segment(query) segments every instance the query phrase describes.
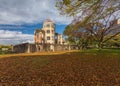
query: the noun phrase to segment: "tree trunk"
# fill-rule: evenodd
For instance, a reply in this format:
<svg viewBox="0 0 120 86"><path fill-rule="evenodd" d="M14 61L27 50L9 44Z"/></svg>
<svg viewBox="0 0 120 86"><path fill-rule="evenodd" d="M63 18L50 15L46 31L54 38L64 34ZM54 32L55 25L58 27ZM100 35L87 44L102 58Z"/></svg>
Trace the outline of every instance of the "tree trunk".
<svg viewBox="0 0 120 86"><path fill-rule="evenodd" d="M103 44L104 43L100 42L98 44L98 48L100 51L103 47Z"/></svg>

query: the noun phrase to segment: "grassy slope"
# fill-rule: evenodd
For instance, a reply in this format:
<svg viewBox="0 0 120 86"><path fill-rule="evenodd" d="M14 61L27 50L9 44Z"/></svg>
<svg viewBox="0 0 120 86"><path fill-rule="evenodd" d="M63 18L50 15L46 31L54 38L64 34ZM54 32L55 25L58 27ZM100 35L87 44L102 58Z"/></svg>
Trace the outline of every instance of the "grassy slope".
<svg viewBox="0 0 120 86"><path fill-rule="evenodd" d="M103 53L98 53L98 52L93 50L93 51L87 51L88 53L75 52L73 53L71 52L67 53L59 52L62 54L56 53L53 54L49 53L49 55L45 55L45 53L41 55L40 54L36 54L32 55L33 54L19 55L15 56L17 55L12 56L9 58L1 58L0 61L0 84L4 84L10 86L19 86L17 85L24 86L40 86L45 85L43 86L55 85L59 85L59 86L63 85L72 86L74 85L79 86L83 85L88 86L97 86L95 85L104 86L115 86L113 85L119 86L120 84L120 54L116 52L113 53L113 51L105 54L105 52Z"/></svg>

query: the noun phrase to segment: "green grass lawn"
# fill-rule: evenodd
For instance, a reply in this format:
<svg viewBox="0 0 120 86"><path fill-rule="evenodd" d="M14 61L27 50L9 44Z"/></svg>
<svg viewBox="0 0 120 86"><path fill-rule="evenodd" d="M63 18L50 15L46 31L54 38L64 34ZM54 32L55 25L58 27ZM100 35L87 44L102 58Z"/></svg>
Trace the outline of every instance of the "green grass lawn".
<svg viewBox="0 0 120 86"><path fill-rule="evenodd" d="M120 54L120 48L115 48L117 49L100 49L102 50L96 49L89 49L81 51L81 52L88 53L115 53Z"/></svg>
<svg viewBox="0 0 120 86"><path fill-rule="evenodd" d="M32 55L26 56L23 55L0 58L0 86L120 86L120 58L119 49L118 51L114 50L114 53L112 50L112 53L107 51L106 55L104 51L98 52L94 50L90 51L88 49L87 53L83 52L69 52L61 54L53 55L37 55L37 54L33 56Z"/></svg>

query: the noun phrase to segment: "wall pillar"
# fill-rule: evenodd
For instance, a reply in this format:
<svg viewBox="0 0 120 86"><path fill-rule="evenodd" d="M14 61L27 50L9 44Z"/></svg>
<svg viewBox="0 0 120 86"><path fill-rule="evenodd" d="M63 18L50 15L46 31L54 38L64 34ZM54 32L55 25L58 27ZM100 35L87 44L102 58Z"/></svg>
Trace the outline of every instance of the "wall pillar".
<svg viewBox="0 0 120 86"><path fill-rule="evenodd" d="M30 44L28 44L27 54L28 53L30 53Z"/></svg>

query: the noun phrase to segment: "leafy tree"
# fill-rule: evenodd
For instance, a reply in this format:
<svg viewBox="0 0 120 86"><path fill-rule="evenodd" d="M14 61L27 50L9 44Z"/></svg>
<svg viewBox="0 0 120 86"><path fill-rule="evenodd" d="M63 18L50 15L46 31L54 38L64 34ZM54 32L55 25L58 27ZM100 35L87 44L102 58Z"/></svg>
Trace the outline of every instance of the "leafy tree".
<svg viewBox="0 0 120 86"><path fill-rule="evenodd" d="M99 14L97 13L103 14L103 12L105 17L105 15L110 13L110 11L118 11L120 7L119 4L120 6L120 1L118 0L57 0L56 2L56 6L59 11L61 15L74 16L79 15L79 17L81 16L82 17L87 18L89 14L90 16L98 14L97 15ZM85 15L83 16L80 15Z"/></svg>
<svg viewBox="0 0 120 86"><path fill-rule="evenodd" d="M80 49L84 49L87 48L89 42L91 38L92 38L90 34L86 29L82 28L78 29L77 27L76 29L76 25L71 25L73 24L69 25L68 25L65 30L64 32L65 33L63 34L68 36L68 41L73 44L77 44L78 45Z"/></svg>
<svg viewBox="0 0 120 86"><path fill-rule="evenodd" d="M111 47L111 46L119 48L120 46L120 35L116 35L118 36L113 37L113 39L110 39L110 40L106 42L106 46Z"/></svg>
<svg viewBox="0 0 120 86"><path fill-rule="evenodd" d="M60 13L60 14L69 16L73 16L74 18L74 19L71 24L72 24L77 27L73 29L80 29L81 27L85 27L89 32L92 36L94 36L95 39L98 44L98 48L102 48L103 47L103 43L107 42L109 40L119 34L120 34L120 25L117 24L117 21L119 17L120 19L120 14L119 16L120 10L120 1L118 0L73 0L75 1L71 0L57 0L56 5L56 6L58 9ZM109 38L106 38L106 36L108 37L109 35Z"/></svg>

